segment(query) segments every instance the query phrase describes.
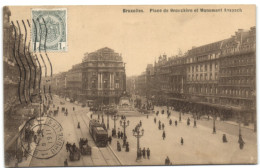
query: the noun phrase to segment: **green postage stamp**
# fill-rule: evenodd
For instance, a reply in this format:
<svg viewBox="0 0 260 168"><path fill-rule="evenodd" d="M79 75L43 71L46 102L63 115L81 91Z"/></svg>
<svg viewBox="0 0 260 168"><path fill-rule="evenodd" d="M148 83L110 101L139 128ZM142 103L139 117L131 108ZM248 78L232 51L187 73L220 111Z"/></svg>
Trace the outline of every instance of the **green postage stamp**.
<svg viewBox="0 0 260 168"><path fill-rule="evenodd" d="M43 51L47 52L51 51L52 52L63 52L67 51L67 9L63 8L59 9L32 9L32 29L31 34L32 44L31 44L33 52L39 52Z"/></svg>

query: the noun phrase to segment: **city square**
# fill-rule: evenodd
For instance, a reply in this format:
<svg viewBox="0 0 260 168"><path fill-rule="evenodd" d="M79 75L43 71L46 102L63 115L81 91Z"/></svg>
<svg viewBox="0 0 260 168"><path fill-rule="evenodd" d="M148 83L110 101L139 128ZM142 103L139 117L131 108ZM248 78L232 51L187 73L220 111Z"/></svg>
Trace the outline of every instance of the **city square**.
<svg viewBox="0 0 260 168"><path fill-rule="evenodd" d="M165 16L164 20L157 16L169 9L158 7L151 8L143 6L133 9L116 6L110 8L105 6L93 7L85 6L40 9L27 7L4 7L4 101L5 163L7 167L26 167L107 166L200 165L257 164L257 130L256 87L256 26L251 11L239 17L248 19L244 23L240 23L238 17L229 13L224 15L234 18L234 26L226 27L220 35L213 34L219 31L220 26L204 28L197 33L188 28L203 19L206 23L210 23L213 17L217 17L224 24L223 16L211 14L193 17L192 12L200 10L190 7L174 6L173 10L187 12L187 16ZM221 11L225 6L216 6L212 11ZM96 13L99 19L93 20L90 14ZM254 6L244 6L244 10L249 9L253 12ZM20 16L15 12L23 9L24 13ZM179 26L172 32L171 27L175 24ZM187 35L181 31L183 25L187 31ZM21 17L28 18L31 11L32 19L20 19ZM121 25L129 33L122 33ZM79 23L79 17L87 17ZM162 28L161 24L168 25L166 29ZM139 10L131 16L133 10ZM176 19L168 23L167 19ZM105 9L110 11L100 13ZM237 10L235 7L228 10ZM79 24L76 30L75 23ZM152 29L147 29L148 24ZM206 34L211 32L212 36Z"/></svg>

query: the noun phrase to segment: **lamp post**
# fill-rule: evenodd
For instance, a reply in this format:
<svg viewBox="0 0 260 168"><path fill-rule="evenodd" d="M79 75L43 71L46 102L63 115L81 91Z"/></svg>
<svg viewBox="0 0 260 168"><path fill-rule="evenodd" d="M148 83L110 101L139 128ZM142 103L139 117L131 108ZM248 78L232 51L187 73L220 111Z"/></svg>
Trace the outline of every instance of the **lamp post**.
<svg viewBox="0 0 260 168"><path fill-rule="evenodd" d="M126 135L125 130L128 125L129 127L129 122L130 124L129 119L126 123L126 119L125 116L123 120L120 120L120 127L121 125L124 129L124 133L123 146L124 148L126 145Z"/></svg>
<svg viewBox="0 0 260 168"><path fill-rule="evenodd" d="M136 126L136 129L133 129L133 137L134 135L137 139L137 156L136 161L140 160L141 158L141 153L138 152L140 147L140 142L139 142L141 137L144 135L144 130L143 128L140 132L140 125Z"/></svg>
<svg viewBox="0 0 260 168"><path fill-rule="evenodd" d="M238 121L240 123L238 124L239 128L239 132L238 133L240 138L241 134L241 115L239 111Z"/></svg>
<svg viewBox="0 0 260 168"><path fill-rule="evenodd" d="M179 122L181 122L181 111L180 109L179 116Z"/></svg>
<svg viewBox="0 0 260 168"><path fill-rule="evenodd" d="M104 117L103 112L101 117L102 119L102 124L104 124Z"/></svg>
<svg viewBox="0 0 260 168"><path fill-rule="evenodd" d="M108 111L106 112L107 116L107 129L109 129L109 115Z"/></svg>
<svg viewBox="0 0 260 168"><path fill-rule="evenodd" d="M114 135L113 135L115 138L116 134L116 120L118 120L118 115L115 115L111 116L111 117L114 122Z"/></svg>
<svg viewBox="0 0 260 168"><path fill-rule="evenodd" d="M216 115L214 111L213 118L213 134L216 134L216 127L215 125Z"/></svg>

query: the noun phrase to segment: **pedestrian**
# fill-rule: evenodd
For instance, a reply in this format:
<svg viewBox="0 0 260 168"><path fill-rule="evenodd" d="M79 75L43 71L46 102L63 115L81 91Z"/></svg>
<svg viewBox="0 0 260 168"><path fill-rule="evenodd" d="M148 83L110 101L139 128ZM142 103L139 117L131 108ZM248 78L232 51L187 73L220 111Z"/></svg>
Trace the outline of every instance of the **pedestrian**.
<svg viewBox="0 0 260 168"><path fill-rule="evenodd" d="M163 131L165 126L163 122L162 127Z"/></svg>
<svg viewBox="0 0 260 168"><path fill-rule="evenodd" d="M194 126L192 127L196 127L196 120L194 120Z"/></svg>
<svg viewBox="0 0 260 168"><path fill-rule="evenodd" d="M142 122L141 119L139 123L140 127L142 126Z"/></svg>
<svg viewBox="0 0 260 168"><path fill-rule="evenodd" d="M78 122L78 130L80 127L80 122Z"/></svg>
<svg viewBox="0 0 260 168"><path fill-rule="evenodd" d="M129 142L126 142L126 150L124 151L129 152Z"/></svg>
<svg viewBox="0 0 260 168"><path fill-rule="evenodd" d="M190 124L190 118L188 116L187 123L188 127Z"/></svg>
<svg viewBox="0 0 260 168"><path fill-rule="evenodd" d="M172 124L172 120L170 118L169 123L171 126Z"/></svg>
<svg viewBox="0 0 260 168"><path fill-rule="evenodd" d="M185 144L184 143L184 141L182 137L181 138L181 145Z"/></svg>
<svg viewBox="0 0 260 168"><path fill-rule="evenodd" d="M67 141L66 145L66 149L68 153L69 147L69 143Z"/></svg>
<svg viewBox="0 0 260 168"><path fill-rule="evenodd" d="M164 140L166 136L165 131L163 131L162 138L163 136L163 140Z"/></svg>
<svg viewBox="0 0 260 168"><path fill-rule="evenodd" d="M158 128L159 128L160 131L161 129L161 125L160 123Z"/></svg>
<svg viewBox="0 0 260 168"><path fill-rule="evenodd" d="M116 131L113 127L112 132L112 136L115 137L116 137Z"/></svg>
<svg viewBox="0 0 260 168"><path fill-rule="evenodd" d="M154 123L156 123L156 118L154 118Z"/></svg>
<svg viewBox="0 0 260 168"><path fill-rule="evenodd" d="M142 151L143 158L146 158L146 153L145 146Z"/></svg>
<svg viewBox="0 0 260 168"><path fill-rule="evenodd" d="M170 160L168 156L167 157L165 160L165 165L170 165Z"/></svg>
<svg viewBox="0 0 260 168"><path fill-rule="evenodd" d="M119 130L118 132L118 139L122 138L121 137L121 134Z"/></svg>
<svg viewBox="0 0 260 168"><path fill-rule="evenodd" d="M175 121L175 125L176 127L178 123L176 119Z"/></svg>
<svg viewBox="0 0 260 168"><path fill-rule="evenodd" d="M75 153L76 150L76 146L74 142L72 148Z"/></svg>
<svg viewBox="0 0 260 168"><path fill-rule="evenodd" d="M37 143L37 135L34 135L34 142Z"/></svg>
<svg viewBox="0 0 260 168"><path fill-rule="evenodd" d="M92 120L93 115L91 114L90 116Z"/></svg>
<svg viewBox="0 0 260 168"><path fill-rule="evenodd" d="M245 143L242 138L242 135L240 133L239 137L239 141L238 139L239 146L242 151L243 148Z"/></svg>
<svg viewBox="0 0 260 168"><path fill-rule="evenodd" d="M149 116L148 115L147 113L147 120Z"/></svg>
<svg viewBox="0 0 260 168"><path fill-rule="evenodd" d="M223 134L222 141L223 139L223 143L227 143L228 141L227 142L226 134Z"/></svg>
<svg viewBox="0 0 260 168"><path fill-rule="evenodd" d="M121 130L121 139L123 139L124 135L124 134Z"/></svg>
<svg viewBox="0 0 260 168"><path fill-rule="evenodd" d="M161 125L161 121L159 119L159 125Z"/></svg>
<svg viewBox="0 0 260 168"><path fill-rule="evenodd" d="M147 148L147 158L150 159L150 150L151 149Z"/></svg>
<svg viewBox="0 0 260 168"><path fill-rule="evenodd" d="M64 167L68 167L68 163L67 158L64 162Z"/></svg>
<svg viewBox="0 0 260 168"><path fill-rule="evenodd" d="M112 141L112 137L110 136L109 135L108 140L108 141L110 145Z"/></svg>
<svg viewBox="0 0 260 168"><path fill-rule="evenodd" d="M121 146L118 140L117 142L117 151L121 152L119 151L121 151Z"/></svg>

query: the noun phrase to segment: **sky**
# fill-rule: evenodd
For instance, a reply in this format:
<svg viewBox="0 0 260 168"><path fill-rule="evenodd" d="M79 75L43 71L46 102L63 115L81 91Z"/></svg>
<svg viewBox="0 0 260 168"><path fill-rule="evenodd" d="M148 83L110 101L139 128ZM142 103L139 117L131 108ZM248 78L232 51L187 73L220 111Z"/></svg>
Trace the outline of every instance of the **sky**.
<svg viewBox="0 0 260 168"><path fill-rule="evenodd" d="M165 53L169 56L178 54L179 48L183 53L195 46L199 46L228 38L235 33L238 29L244 29L248 30L251 26L256 26L255 5L247 6L243 5L237 6L184 6L65 6L61 7L57 6L47 7L9 7L12 13L11 20L31 19L31 8L67 8L68 13L67 18L68 52L48 53L53 66L54 73L64 72L70 69L74 65L81 62L86 52L92 52L104 47L108 47L122 54L123 60L126 64L126 72L127 76L138 75L142 73L148 64L152 64L161 55ZM169 9L181 9L186 8L190 9L203 8L217 9L222 8L230 8L234 9L241 8L243 12L210 12L206 13L200 12L174 13L170 12L166 13L162 12L150 13L150 9ZM142 9L144 13L122 13L123 9Z"/></svg>

